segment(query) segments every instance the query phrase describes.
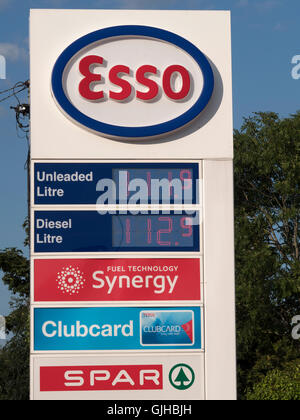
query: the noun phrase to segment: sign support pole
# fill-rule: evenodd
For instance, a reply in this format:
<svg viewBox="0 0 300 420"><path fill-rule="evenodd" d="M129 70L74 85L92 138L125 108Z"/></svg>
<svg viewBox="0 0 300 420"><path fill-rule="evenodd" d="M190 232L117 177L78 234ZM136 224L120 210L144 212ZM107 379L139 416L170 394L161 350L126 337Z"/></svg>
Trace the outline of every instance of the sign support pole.
<svg viewBox="0 0 300 420"><path fill-rule="evenodd" d="M236 400L236 354L235 307L234 266L233 183L233 164L231 160L219 161L204 160L203 164L204 178L204 247L205 311L206 326L205 333L205 346L206 396L207 400Z"/></svg>

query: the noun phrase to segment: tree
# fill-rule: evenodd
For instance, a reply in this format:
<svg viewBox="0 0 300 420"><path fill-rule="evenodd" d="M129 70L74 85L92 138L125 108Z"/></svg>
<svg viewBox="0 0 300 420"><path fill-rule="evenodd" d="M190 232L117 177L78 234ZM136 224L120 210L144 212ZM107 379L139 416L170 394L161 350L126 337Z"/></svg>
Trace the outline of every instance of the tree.
<svg viewBox="0 0 300 420"><path fill-rule="evenodd" d="M248 392L247 396L247 400L287 400L291 401L300 399L300 359L296 359L294 362L286 364L283 370L275 369L267 373L267 374L262 381L254 385L253 390Z"/></svg>
<svg viewBox="0 0 300 420"><path fill-rule="evenodd" d="M240 131L234 132L235 156L235 200L237 312L239 385L239 394L242 399L258 383L264 380L266 374L274 369L282 370L285 363L295 361L299 356L299 343L291 338L291 321L294 315L300 315L300 250L299 246L300 224L300 193L299 189L300 179L300 112L283 120L273 113L256 113L245 121Z"/></svg>
<svg viewBox="0 0 300 420"><path fill-rule="evenodd" d="M30 349L29 318L30 270L29 260L24 256L23 252L15 248L0 250L0 269L4 274L2 279L9 289L15 296L11 302L12 313L6 319L6 323L7 333L11 333L12 337L3 349L0 349L0 400L26 400L29 396L29 359ZM29 131L29 120L30 108L28 104L23 102L22 96L26 93L25 100L27 102L30 83L27 81L17 83L11 88L0 93L2 102L11 98L16 102L16 106L10 107L15 110L17 128L18 132L22 132L28 141ZM26 234L25 246L29 246L29 222L27 218L23 226ZM29 163L29 153L28 151L27 162L27 170Z"/></svg>
<svg viewBox="0 0 300 420"><path fill-rule="evenodd" d="M0 352L0 400L27 400L29 396L29 370L30 340L29 301L30 277L29 262L27 258L23 255L22 251L12 248L0 252L0 268L4 273L2 280L9 288L15 296L11 302L12 313L6 319L6 324L7 332L14 335Z"/></svg>
<svg viewBox="0 0 300 420"><path fill-rule="evenodd" d="M27 299L15 299L14 304L12 304L13 311L6 319L8 331L14 334L13 336L7 344L0 352L0 400L28 400L29 396L29 338L29 305Z"/></svg>

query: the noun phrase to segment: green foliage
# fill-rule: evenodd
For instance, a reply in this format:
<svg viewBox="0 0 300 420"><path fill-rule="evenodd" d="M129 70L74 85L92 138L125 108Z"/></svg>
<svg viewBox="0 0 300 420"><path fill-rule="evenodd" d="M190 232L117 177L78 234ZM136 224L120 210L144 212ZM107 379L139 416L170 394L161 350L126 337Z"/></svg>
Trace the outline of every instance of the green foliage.
<svg viewBox="0 0 300 420"><path fill-rule="evenodd" d="M9 288L16 297L12 298L11 305L12 312L6 318L6 322L7 334L11 333L12 337L0 352L0 400L27 400L29 397L29 350L30 346L29 327L29 291L30 287L29 262L20 250L13 248L0 252L0 268L4 273L2 280Z"/></svg>
<svg viewBox="0 0 300 420"><path fill-rule="evenodd" d="M247 400L288 400L293 401L300 400L300 359L298 359L293 362L286 364L283 370L276 369L272 370L258 383L254 385L253 389L247 393Z"/></svg>
<svg viewBox="0 0 300 420"><path fill-rule="evenodd" d="M2 280L7 285L9 289L13 294L17 294L21 296L29 296L30 282L30 276L29 263L27 258L23 254L23 252L15 248L10 248L0 252L0 268L4 273Z"/></svg>
<svg viewBox="0 0 300 420"><path fill-rule="evenodd" d="M28 400L29 396L29 358L30 354L29 317L29 303L27 298L15 298L11 304L13 311L6 319L8 331L13 333L13 336L4 348L0 352L0 400Z"/></svg>
<svg viewBox="0 0 300 420"><path fill-rule="evenodd" d="M300 193L299 189L300 179L300 112L282 121L275 113L256 113L253 117L246 119L240 131L235 131L235 205L237 329L239 380L239 396L245 398L247 390L260 382L267 373L275 369L281 369L284 363L295 360L300 354L299 342L292 340L290 324L293 316L300 314L300 250L299 246L300 226Z"/></svg>

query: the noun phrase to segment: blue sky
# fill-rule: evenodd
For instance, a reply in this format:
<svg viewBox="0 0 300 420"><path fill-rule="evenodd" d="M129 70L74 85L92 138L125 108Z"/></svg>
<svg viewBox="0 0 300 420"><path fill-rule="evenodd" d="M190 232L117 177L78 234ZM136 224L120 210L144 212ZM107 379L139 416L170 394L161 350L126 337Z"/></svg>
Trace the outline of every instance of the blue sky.
<svg viewBox="0 0 300 420"><path fill-rule="evenodd" d="M7 63L7 80L0 80L0 92L10 87L17 82L27 80L29 76L28 43L28 20L30 8L133 9L180 9L231 10L232 14L233 77L234 123L235 129L240 127L244 117L256 111L275 111L284 117L300 109L300 80L294 80L291 76L292 65L291 61L293 56L300 55L300 27L298 22L300 14L300 0L187 0L183 2L178 0L27 0L0 0L0 55L5 56ZM27 212L26 194L26 173L24 168L27 152L26 140L17 137L14 112L8 107L17 103L12 99L0 104L0 187L1 207L0 230L0 249L8 247L18 247L25 251L23 245L24 235L21 227ZM0 282L0 314L6 315L8 311L9 292Z"/></svg>

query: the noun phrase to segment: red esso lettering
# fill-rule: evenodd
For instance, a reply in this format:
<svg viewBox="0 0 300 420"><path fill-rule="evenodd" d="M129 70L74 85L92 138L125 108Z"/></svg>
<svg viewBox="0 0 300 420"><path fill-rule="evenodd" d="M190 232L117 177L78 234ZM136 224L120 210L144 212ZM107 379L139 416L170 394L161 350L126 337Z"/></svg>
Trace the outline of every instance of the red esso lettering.
<svg viewBox="0 0 300 420"><path fill-rule="evenodd" d="M191 85L190 80L189 72L182 66L178 65L172 65L166 69L163 75L163 86L165 94L171 99L176 100L183 100L189 94ZM171 81L174 74L179 73L182 79L182 87L180 91L176 92L172 89L172 85Z"/></svg>
<svg viewBox="0 0 300 420"><path fill-rule="evenodd" d="M159 90L158 86L156 82L146 77L146 74L152 74L156 75L158 72L157 68L153 66L149 65L144 65L139 68L136 73L136 80L141 84L149 88L147 92L136 91L136 96L138 99L145 100L151 100L155 98L158 94Z"/></svg>
<svg viewBox="0 0 300 420"><path fill-rule="evenodd" d="M121 101L127 99L131 95L132 89L132 88L129 82L121 78L119 75L124 74L130 75L130 71L129 67L121 65L116 65L110 70L109 74L109 78L110 82L122 88L120 92L116 92L110 91L109 93L109 97L116 100Z"/></svg>
<svg viewBox="0 0 300 420"><path fill-rule="evenodd" d="M186 68L180 65L170 65L164 72L162 76L162 88L166 96L171 100L178 101L185 99L190 92L191 86L190 74ZM83 77L79 85L79 92L82 97L87 100L96 101L104 98L104 91L92 91L92 87L96 84L102 83L103 85L104 80L101 75L93 72L93 67L103 65L104 59L99 56L92 55L83 58L79 64L79 70ZM124 101L132 95L133 89L131 83L123 78L124 75L131 77L133 73L129 67L124 65L116 65L110 69L108 77L110 82L119 88L117 91L111 90L107 93L109 98L118 101ZM158 75L159 71L155 66L149 65L143 65L136 70L135 77L137 82L148 89L145 91L136 90L136 98L145 101L150 101L155 99L159 93L159 87L156 82L148 77L152 75ZM175 75L179 75L182 82L180 91L175 90L172 81Z"/></svg>
<svg viewBox="0 0 300 420"><path fill-rule="evenodd" d="M87 56L80 61L79 68L80 73L85 76L82 80L79 85L79 92L82 97L88 100L97 100L101 99L105 96L102 91L98 92L91 90L91 84L102 80L101 74L96 74L91 72L91 66L103 64L103 58L98 56Z"/></svg>

